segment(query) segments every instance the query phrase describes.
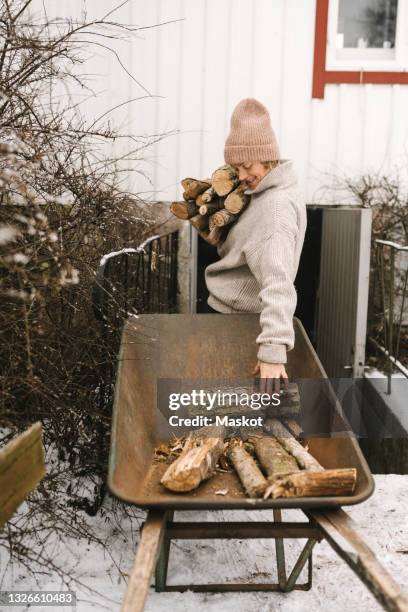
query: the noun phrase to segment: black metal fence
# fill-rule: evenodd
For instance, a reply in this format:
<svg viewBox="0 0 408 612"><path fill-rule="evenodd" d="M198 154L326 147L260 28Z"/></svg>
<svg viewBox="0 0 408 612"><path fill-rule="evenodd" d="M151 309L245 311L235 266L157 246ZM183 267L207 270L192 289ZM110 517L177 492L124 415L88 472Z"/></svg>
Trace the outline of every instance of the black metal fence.
<svg viewBox="0 0 408 612"><path fill-rule="evenodd" d="M153 236L136 248L127 248L107 254L102 258L96 273L96 280L93 292L93 304L94 314L101 324L102 341L106 347L106 359L103 385L98 391L98 401L106 406L106 402L111 403L116 369L116 357L119 350L122 327L126 318L143 313L168 313L177 312L178 306L177 259L178 249L178 231L169 234Z"/></svg>
<svg viewBox="0 0 408 612"><path fill-rule="evenodd" d="M408 271L408 246L403 246L391 241L376 239L375 244L375 250L377 276L375 282L379 290L381 305L381 320L378 326L379 333L377 338L371 335L369 339L387 359L387 394L391 393L392 370L396 369L408 378L408 364L400 361L406 361L408 346L408 304L407 293Z"/></svg>

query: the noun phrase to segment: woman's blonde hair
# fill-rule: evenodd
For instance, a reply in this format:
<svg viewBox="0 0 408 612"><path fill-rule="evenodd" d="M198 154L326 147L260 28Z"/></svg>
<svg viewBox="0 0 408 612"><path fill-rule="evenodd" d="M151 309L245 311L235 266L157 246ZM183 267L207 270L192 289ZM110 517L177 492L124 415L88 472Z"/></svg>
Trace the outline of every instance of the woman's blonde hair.
<svg viewBox="0 0 408 612"><path fill-rule="evenodd" d="M280 164L280 160L274 160L272 161L261 162L265 169L270 170L271 170Z"/></svg>

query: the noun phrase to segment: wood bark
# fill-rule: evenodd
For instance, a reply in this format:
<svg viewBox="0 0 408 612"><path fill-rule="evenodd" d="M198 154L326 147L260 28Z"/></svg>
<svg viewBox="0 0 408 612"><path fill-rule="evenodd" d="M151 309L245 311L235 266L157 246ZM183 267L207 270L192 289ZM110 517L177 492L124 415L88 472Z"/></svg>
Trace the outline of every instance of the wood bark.
<svg viewBox="0 0 408 612"><path fill-rule="evenodd" d="M208 225L209 221L207 216L204 216L199 214L190 218L191 223L195 229L202 231L208 229Z"/></svg>
<svg viewBox="0 0 408 612"><path fill-rule="evenodd" d="M215 225L220 226L224 226L234 222L238 217L238 215L231 213L225 209L221 209L213 214L213 220Z"/></svg>
<svg viewBox="0 0 408 612"><path fill-rule="evenodd" d="M283 447L276 439L269 437L251 437L250 440L254 446L255 452L262 467L268 477L275 477L285 475L299 470L299 467L295 458L283 448Z"/></svg>
<svg viewBox="0 0 408 612"><path fill-rule="evenodd" d="M346 468L344 469L337 469L325 470L317 472L305 471L298 471L291 474L283 475L274 478L272 483L265 492L264 498L272 497L274 499L278 498L301 497L340 496L352 494L355 488L357 473L356 468Z"/></svg>
<svg viewBox="0 0 408 612"><path fill-rule="evenodd" d="M299 440L302 439L303 435L303 430L302 428L296 420L291 419L289 420L285 420L284 423L285 426L295 438Z"/></svg>
<svg viewBox="0 0 408 612"><path fill-rule="evenodd" d="M186 220L198 214L197 207L195 202L190 200L191 201L182 201L172 202L170 207L170 211L177 217L181 219Z"/></svg>
<svg viewBox="0 0 408 612"><path fill-rule="evenodd" d="M300 467L306 470L315 471L321 471L324 469L318 461L310 454L307 451L290 433L281 422L276 419L267 419L264 425L264 429L275 436L280 443L285 449L288 452L295 457Z"/></svg>
<svg viewBox="0 0 408 612"><path fill-rule="evenodd" d="M220 238L221 237L220 232L214 232L214 230L207 230L199 231L198 229L198 233L201 237L205 241L213 246L217 246L219 244ZM216 230L222 229L220 228L216 228Z"/></svg>
<svg viewBox="0 0 408 612"><path fill-rule="evenodd" d="M212 214L208 216L208 227L210 231L217 227L214 221L214 214Z"/></svg>
<svg viewBox="0 0 408 612"><path fill-rule="evenodd" d="M210 229L207 236L207 240L210 244L215 245L217 245L220 241L222 237L222 228L216 227Z"/></svg>
<svg viewBox="0 0 408 612"><path fill-rule="evenodd" d="M224 449L224 430L219 428L218 432L214 431L214 437L196 438L194 442L190 441L187 447L175 461L171 464L162 477L161 482L165 487L175 492L186 492L197 488L202 481L207 479L213 474L218 460ZM196 446L191 446L191 444L199 444Z"/></svg>
<svg viewBox="0 0 408 612"><path fill-rule="evenodd" d="M234 467L248 496L253 498L262 496L263 495L268 484L261 471L252 457L243 447L236 445L231 448L228 452L228 458Z"/></svg>
<svg viewBox="0 0 408 612"><path fill-rule="evenodd" d="M191 200L195 200L197 197L199 195L211 187L211 184L207 182L191 178L186 178L181 181L181 183L184 189L183 197L186 201Z"/></svg>
<svg viewBox="0 0 408 612"><path fill-rule="evenodd" d="M224 196L228 194L237 187L240 181L234 169L229 165L225 165L217 169L216 169L211 178L211 182L212 186L216 193L220 196Z"/></svg>
<svg viewBox="0 0 408 612"><path fill-rule="evenodd" d="M225 209L234 214L241 212L244 207L248 204L250 200L250 196L244 193L248 186L244 183L241 183L238 187L228 194L226 198L224 203Z"/></svg>

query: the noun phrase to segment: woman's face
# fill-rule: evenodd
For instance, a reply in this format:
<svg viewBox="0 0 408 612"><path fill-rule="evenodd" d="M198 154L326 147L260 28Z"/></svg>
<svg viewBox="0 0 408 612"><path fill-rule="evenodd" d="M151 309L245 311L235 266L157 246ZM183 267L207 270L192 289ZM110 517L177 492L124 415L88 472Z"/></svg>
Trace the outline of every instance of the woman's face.
<svg viewBox="0 0 408 612"><path fill-rule="evenodd" d="M268 171L259 160L254 162L248 162L241 164L232 164L232 166L236 171L239 177L239 181L246 181L249 189L251 190L255 189L258 184L267 173Z"/></svg>

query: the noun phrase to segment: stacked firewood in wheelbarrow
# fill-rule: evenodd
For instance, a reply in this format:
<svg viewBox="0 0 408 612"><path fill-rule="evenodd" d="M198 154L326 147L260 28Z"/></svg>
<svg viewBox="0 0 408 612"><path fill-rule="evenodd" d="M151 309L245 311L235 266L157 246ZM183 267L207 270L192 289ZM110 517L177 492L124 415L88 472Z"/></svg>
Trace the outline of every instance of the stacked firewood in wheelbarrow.
<svg viewBox="0 0 408 612"><path fill-rule="evenodd" d="M238 218L250 200L250 196L244 193L248 187L245 182L240 182L238 177L233 167L228 164L216 169L210 178L204 179L184 178L181 183L184 190L183 195L184 200L171 203L170 210L175 216L184 220L189 220L200 236L209 243L215 246L222 242L225 238L232 225Z"/></svg>
<svg viewBox="0 0 408 612"><path fill-rule="evenodd" d="M296 406L292 401L289 406L283 403L278 409L268 408L264 413L263 429L256 428L250 431L244 428L240 431L241 435L226 435L226 428L213 426L196 430L185 438L177 441L175 445L166 452L162 445L156 450L158 454L171 456L173 450L177 448L178 454L163 474L161 484L172 492L186 493L198 488L202 482L215 477L217 473L234 470L238 476L246 495L251 498L281 498L335 496L351 495L355 488L357 473L355 468L325 469L309 451L302 441L302 430L296 419L290 418L300 411L300 403ZM228 490L221 490L215 493L227 495ZM293 397L293 386L297 390L296 383L290 383Z"/></svg>

